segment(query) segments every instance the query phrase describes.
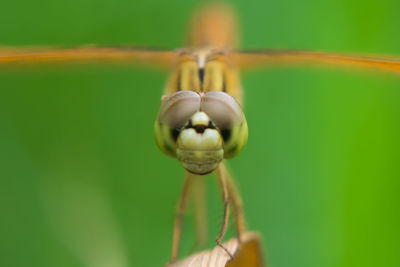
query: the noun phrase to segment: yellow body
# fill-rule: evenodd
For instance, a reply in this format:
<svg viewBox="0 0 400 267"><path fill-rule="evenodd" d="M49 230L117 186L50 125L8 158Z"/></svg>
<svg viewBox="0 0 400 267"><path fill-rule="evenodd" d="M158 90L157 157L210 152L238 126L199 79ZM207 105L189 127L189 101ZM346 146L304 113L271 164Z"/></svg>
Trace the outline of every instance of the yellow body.
<svg viewBox="0 0 400 267"><path fill-rule="evenodd" d="M188 171L197 174L207 174L216 169L223 158L230 158L238 154L247 142L247 123L241 108L242 98L242 90L237 69L234 62L230 56L230 51L236 42L235 32L232 14L226 7L217 6L197 14L194 19L190 40L190 48L181 50L165 87L163 101L155 126L155 136L157 144L163 152L178 159ZM201 112L208 119L203 123L194 123L195 114ZM197 110L193 110L190 106L182 104L183 101L190 102L197 106ZM168 113L173 114L180 120L186 117L186 122L176 122ZM198 100L195 95L180 93L184 91L196 92L199 96ZM189 117L189 111L194 113ZM207 109L212 114L207 114ZM220 92L215 94L209 92Z"/></svg>

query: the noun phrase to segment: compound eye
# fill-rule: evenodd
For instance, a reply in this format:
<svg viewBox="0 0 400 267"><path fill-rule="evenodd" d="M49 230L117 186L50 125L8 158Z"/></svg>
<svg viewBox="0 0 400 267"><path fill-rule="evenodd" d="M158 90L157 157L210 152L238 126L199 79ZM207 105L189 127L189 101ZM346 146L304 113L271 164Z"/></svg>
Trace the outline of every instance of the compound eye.
<svg viewBox="0 0 400 267"><path fill-rule="evenodd" d="M226 93L218 91L211 91L204 94L200 105L202 111L206 113L210 118L213 123L221 130L228 130L232 129L235 125L243 123L244 116L241 108L237 101L231 96Z"/></svg>
<svg viewBox="0 0 400 267"><path fill-rule="evenodd" d="M161 124L167 125L172 129L178 129L182 128L185 124L195 112L199 111L200 107L200 101L201 99L199 94L195 92L191 91L180 91L175 93L170 96L164 98L158 115L158 119Z"/></svg>
<svg viewBox="0 0 400 267"><path fill-rule="evenodd" d="M224 157L229 158L233 157L241 151L246 143L248 135L247 123L242 110L238 102L233 97L226 93L218 91L211 91L206 93L205 93L200 104L201 110L207 114L218 129L224 141Z"/></svg>

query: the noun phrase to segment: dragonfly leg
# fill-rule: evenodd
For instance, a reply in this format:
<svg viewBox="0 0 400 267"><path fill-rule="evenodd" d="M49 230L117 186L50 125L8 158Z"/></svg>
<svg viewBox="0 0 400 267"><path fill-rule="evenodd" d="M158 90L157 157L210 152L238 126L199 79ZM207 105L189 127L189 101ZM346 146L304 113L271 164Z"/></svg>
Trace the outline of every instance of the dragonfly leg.
<svg viewBox="0 0 400 267"><path fill-rule="evenodd" d="M193 191L193 196L195 212L195 221L196 237L196 241L191 251L195 251L197 249L202 249L207 243L208 236L207 213L207 207L206 203L207 203L205 195L206 188L205 187L205 179L201 176L197 176L193 181L193 188L196 188Z"/></svg>
<svg viewBox="0 0 400 267"><path fill-rule="evenodd" d="M217 175L219 184L221 190L224 208L222 225L220 231L220 232L216 240L217 245L224 249L226 253L230 256L231 259L233 259L233 255L223 246L221 242L226 232L228 224L229 216L229 197L227 181L226 173L224 172L222 167L220 166L217 171Z"/></svg>
<svg viewBox="0 0 400 267"><path fill-rule="evenodd" d="M188 202L190 188L194 178L195 178L195 174L187 173L185 181L180 198L178 203L176 217L175 215L174 230L173 236L172 253L170 262L175 262L178 256L179 246L181 235L184 217L184 214L186 210Z"/></svg>
<svg viewBox="0 0 400 267"><path fill-rule="evenodd" d="M229 173L229 172L224 163L222 163L221 166L222 170L225 174L225 176L227 181L227 185L231 203L232 204L235 224L238 241L238 246L234 254L235 255L239 249L240 248L241 240L242 235L245 229L245 221L243 209L243 205L242 200L239 193L238 192L236 187L234 181Z"/></svg>

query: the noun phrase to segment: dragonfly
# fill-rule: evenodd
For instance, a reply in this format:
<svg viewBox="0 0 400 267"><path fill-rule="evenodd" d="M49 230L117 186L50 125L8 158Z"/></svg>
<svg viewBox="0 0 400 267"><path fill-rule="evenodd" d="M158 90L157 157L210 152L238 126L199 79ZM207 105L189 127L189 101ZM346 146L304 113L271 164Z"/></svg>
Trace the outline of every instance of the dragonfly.
<svg viewBox="0 0 400 267"><path fill-rule="evenodd" d="M242 202L225 161L238 155L246 145L248 134L248 128L243 108L243 92L240 80L240 70L262 67L272 67L280 65L330 65L360 67L400 73L400 59L393 57L339 54L315 51L267 49L244 51L238 50L237 25L236 17L228 5L206 5L198 10L193 15L187 47L178 49L141 48L132 46L104 47L90 45L74 48L36 47L0 47L0 65L15 65L20 63L41 64L67 63L86 61L119 63L161 67L171 69L169 77L165 86L160 108L155 123L154 130L156 143L162 152L169 156L177 158L186 171L186 177L177 207L172 244L171 262L175 262L178 258L184 215L187 208L190 190L199 179L208 174L215 173L217 177L221 191L223 206L223 215L222 222L216 242L232 259L235 255L224 248L222 241L226 232L231 209L233 213L237 238L239 244L246 228Z"/></svg>

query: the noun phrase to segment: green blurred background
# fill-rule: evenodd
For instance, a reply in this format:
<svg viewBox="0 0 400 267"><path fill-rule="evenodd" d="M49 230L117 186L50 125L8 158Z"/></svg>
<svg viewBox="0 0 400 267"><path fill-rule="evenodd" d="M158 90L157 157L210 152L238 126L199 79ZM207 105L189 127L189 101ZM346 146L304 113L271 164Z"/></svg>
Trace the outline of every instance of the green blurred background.
<svg viewBox="0 0 400 267"><path fill-rule="evenodd" d="M125 66L88 64L84 65L0 67L0 266L91 266L161 266L169 259L175 207L183 182L184 171L177 161L160 153L153 140L153 123L157 113L166 73ZM400 266L400 140L400 76L388 73L335 68L305 67L260 70L242 75L245 92L245 110L249 126L249 142L244 151L230 163L243 197L249 228L262 234L264 249L270 267L353 266ZM174 48L182 46L189 16L199 1L177 0L159 1L39 0L2 1L0 11L0 45L30 45L133 44ZM400 2L396 0L367 0L241 1L233 1L242 23L242 48L292 48L347 52L400 55ZM217 234L222 216L222 207L215 177L207 177L210 247ZM189 210L184 230L182 256L187 255L194 240L193 223L193 210Z"/></svg>

